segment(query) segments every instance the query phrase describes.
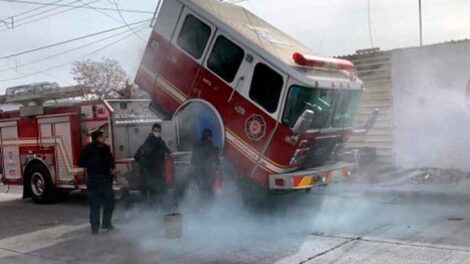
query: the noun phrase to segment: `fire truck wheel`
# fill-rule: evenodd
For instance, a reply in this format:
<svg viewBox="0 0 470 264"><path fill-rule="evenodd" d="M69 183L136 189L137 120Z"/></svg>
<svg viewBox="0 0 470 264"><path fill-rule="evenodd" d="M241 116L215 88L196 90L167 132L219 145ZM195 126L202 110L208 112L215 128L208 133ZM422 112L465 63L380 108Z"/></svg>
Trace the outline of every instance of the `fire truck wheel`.
<svg viewBox="0 0 470 264"><path fill-rule="evenodd" d="M29 186L28 186L31 191L31 196L33 200L37 203L41 204L45 204L50 203L54 201L54 196L55 190L52 183L52 179L48 170L42 165L38 164L34 164L28 169L27 176Z"/></svg>

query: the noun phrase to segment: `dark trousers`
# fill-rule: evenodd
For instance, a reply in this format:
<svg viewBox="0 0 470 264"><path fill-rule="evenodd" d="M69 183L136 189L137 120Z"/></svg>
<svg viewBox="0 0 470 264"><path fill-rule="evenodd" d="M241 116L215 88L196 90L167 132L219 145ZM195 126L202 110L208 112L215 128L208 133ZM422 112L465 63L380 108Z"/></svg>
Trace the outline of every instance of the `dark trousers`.
<svg viewBox="0 0 470 264"><path fill-rule="evenodd" d="M213 187L215 175L214 174L214 170L209 167L211 166L195 166L193 167L194 171L194 178L198 187L200 195L203 201L204 200L210 200L214 197Z"/></svg>
<svg viewBox="0 0 470 264"><path fill-rule="evenodd" d="M114 208L115 199L114 194L112 187L112 180L111 176L97 175L89 175L87 180L87 184L88 194L90 205L90 222L92 231L99 231L100 225L104 228L108 227L112 225L112 216ZM103 218L101 223L101 207L103 207Z"/></svg>
<svg viewBox="0 0 470 264"><path fill-rule="evenodd" d="M157 202L157 200L161 200L165 195L166 191L166 184L163 175L163 173L150 171L151 170L141 170L141 176L139 189L144 199L150 202Z"/></svg>

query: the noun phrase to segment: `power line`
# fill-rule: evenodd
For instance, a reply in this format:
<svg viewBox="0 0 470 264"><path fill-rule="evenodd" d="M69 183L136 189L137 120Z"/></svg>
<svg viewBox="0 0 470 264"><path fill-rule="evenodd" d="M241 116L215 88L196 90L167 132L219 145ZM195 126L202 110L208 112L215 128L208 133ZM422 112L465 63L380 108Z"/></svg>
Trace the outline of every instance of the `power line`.
<svg viewBox="0 0 470 264"><path fill-rule="evenodd" d="M11 24L9 27L8 23L4 22L4 26L8 29L12 29L17 22L25 19L39 15L40 13L29 16L24 18L20 18L18 21L17 18L23 15L42 9L49 7L47 6L40 6L29 10L18 13L7 17L7 19L11 20ZM46 13L51 11L57 9L57 7L44 11L43 13ZM58 3L63 1L65 0L58 0L52 3Z"/></svg>
<svg viewBox="0 0 470 264"><path fill-rule="evenodd" d="M95 8L95 7L88 4L85 4L94 10L95 11L119 23L124 24L140 39L145 42L147 42L147 40L145 39L132 29L133 28L129 26L127 22L124 18L116 2L115 4L120 17L121 17L121 20L118 19L100 10ZM79 1L83 3L83 1L79 0Z"/></svg>
<svg viewBox="0 0 470 264"><path fill-rule="evenodd" d="M0 2L5 2L23 4L41 5L45 6L49 6L70 7L74 7L86 9L90 9L89 7L79 6L67 4L63 4L45 3L31 1L19 0L0 0ZM152 14L155 12L142 10L126 9L121 9L121 12L133 13L144 14ZM95 7L96 9L106 11L117 11L116 9L112 8L99 7Z"/></svg>
<svg viewBox="0 0 470 264"><path fill-rule="evenodd" d="M117 2L114 2L114 4L120 17L121 18L123 23L128 26L129 30L131 30L137 37L145 42L147 41L143 38L136 32L131 28L125 19L123 15Z"/></svg>
<svg viewBox="0 0 470 264"><path fill-rule="evenodd" d="M2 23L5 27L9 28L13 28L14 24L14 18L12 17L7 17L0 19L0 26Z"/></svg>
<svg viewBox="0 0 470 264"><path fill-rule="evenodd" d="M16 22L18 22L26 20L29 18L33 18L47 13L58 9L60 9L63 7L56 7L58 6L51 8L39 13L34 14L29 16L20 18L15 21ZM77 0L75 0L69 3L75 3L79 1ZM13 15L13 17L17 16L18 15ZM43 7L48 7L46 6L40 6Z"/></svg>
<svg viewBox="0 0 470 264"><path fill-rule="evenodd" d="M24 75L24 76L7 79L4 79L0 80L0 82L4 82L22 79L28 77L36 75L45 73L50 71L70 64L76 61L77 60L72 60L74 61L69 61L69 62L58 65L39 71ZM95 54L120 42L128 38L134 34L132 33L131 33L121 38L102 47L91 52L80 57L78 58L85 58Z"/></svg>
<svg viewBox="0 0 470 264"><path fill-rule="evenodd" d="M15 25L14 29L15 28L35 22L49 18L53 16L67 12L74 9L78 8L79 7L75 7L63 10L62 10L58 12L45 16L32 20L25 22L21 24ZM27 18L23 18L18 21L21 21L25 20L28 18L34 17L41 14L40 12L40 14L36 14L28 17ZM60 9L62 7L57 7L50 9L43 13L42 14L49 12L56 9ZM101 0L95 0L87 3L88 4L95 3ZM6 31L11 29L6 29L0 30L0 32ZM80 0L76 0L72 2L77 2ZM83 6L86 4L84 3L82 6Z"/></svg>
<svg viewBox="0 0 470 264"><path fill-rule="evenodd" d="M41 50L47 49L53 47L65 44L88 38L99 35L118 30L127 27L127 25L123 25L125 26L121 26L94 33L86 35L55 43L40 47L12 54L5 56L0 57L0 60L5 59L6 59L18 56L35 52ZM138 22L131 23L128 25L135 25L144 23L150 21L150 19L145 19L147 20L138 21Z"/></svg>
<svg viewBox="0 0 470 264"><path fill-rule="evenodd" d="M82 2L84 6L85 5L97 12L115 21L119 23L120 23L122 22L118 19L102 11L91 5L80 0L78 0L81 4Z"/></svg>
<svg viewBox="0 0 470 264"><path fill-rule="evenodd" d="M42 5L44 6L40 6L26 11L15 14L10 17L16 17L29 13L48 7L47 5ZM63 1L65 0L58 0L56 1L49 4L55 4Z"/></svg>
<svg viewBox="0 0 470 264"><path fill-rule="evenodd" d="M69 49L49 56L44 57L25 63L19 64L2 69L0 69L0 72L4 72L12 70L16 70L15 71L19 68L37 63L43 61L53 58L84 48L104 41L124 34L128 32L129 32L129 30L125 30L127 31L117 33L110 36L105 37L89 43ZM148 26L145 25L138 27L132 29L139 31L147 27Z"/></svg>

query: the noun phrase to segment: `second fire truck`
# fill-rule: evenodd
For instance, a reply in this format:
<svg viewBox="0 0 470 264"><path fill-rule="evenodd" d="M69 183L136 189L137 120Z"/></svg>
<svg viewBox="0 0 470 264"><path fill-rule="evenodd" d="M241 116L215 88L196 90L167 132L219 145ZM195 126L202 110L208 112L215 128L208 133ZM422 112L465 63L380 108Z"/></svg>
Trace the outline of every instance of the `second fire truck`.
<svg viewBox="0 0 470 264"><path fill-rule="evenodd" d="M8 88L5 95L0 97L0 104L21 104L8 111L0 112L0 176L2 183L10 185L24 185L24 197L32 197L37 203L48 203L54 201L62 195L72 190L86 190L84 170L77 166L78 157L83 146L90 142L89 135L96 129L104 130L109 145L115 155L118 174L114 183L114 190L119 191L135 187L137 178L131 176L134 171L133 156L137 149L143 142L150 131L153 123L161 121L147 107L150 100L146 99L84 100L63 101L68 97L80 97L87 93L81 86L61 87L53 83L39 83ZM174 132L163 129L164 137L168 139L168 144L172 147L174 140L170 140ZM50 100L59 100L56 104ZM171 127L164 124L165 128Z"/></svg>

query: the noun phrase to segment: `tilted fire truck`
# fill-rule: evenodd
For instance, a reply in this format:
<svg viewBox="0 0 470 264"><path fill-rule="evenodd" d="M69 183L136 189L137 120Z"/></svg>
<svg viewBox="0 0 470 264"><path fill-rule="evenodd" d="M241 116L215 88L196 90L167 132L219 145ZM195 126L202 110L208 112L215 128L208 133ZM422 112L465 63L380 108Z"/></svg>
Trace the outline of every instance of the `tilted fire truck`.
<svg viewBox="0 0 470 264"><path fill-rule="evenodd" d="M118 174L114 183L114 189L119 190L130 187L136 183L130 182L135 177L128 177L132 171L133 161L132 157L149 132L152 124L160 120L148 110L149 99L96 100L63 102L64 98L83 96L86 92L81 86L61 87L52 83L39 83L35 84L8 88L5 95L0 97L0 104L18 104L23 105L16 110L0 112L0 175L2 183L13 185L24 185L24 197L32 197L37 203L46 203L54 201L57 196L71 190L86 189L83 169L77 167L77 160L82 147L90 140L89 136L92 131L98 129L104 130L107 137L107 141L115 155ZM169 138L175 133L164 130L164 135L171 147L173 141ZM51 100L62 100L51 104L46 102Z"/></svg>
<svg viewBox="0 0 470 264"><path fill-rule="evenodd" d="M215 143L221 148L223 156L231 165L235 173L271 191L307 189L327 183L337 177L349 175L356 164L338 162L337 158L343 145L353 130L353 125L364 84L353 75L353 64L346 60L322 57L242 7L213 0L163 0L157 8L154 26L134 82L150 94L153 100L152 107L160 116L175 121L178 150L188 150L201 133L204 128L211 128L214 132Z"/></svg>
<svg viewBox="0 0 470 264"><path fill-rule="evenodd" d="M241 7L212 0L163 0L157 9L155 24L134 82L152 96L151 110L159 116L151 114L147 106L150 100L100 100L48 105L43 102L83 95L83 89L77 86L60 88L55 84L45 83L9 88L4 96L0 97L0 104L23 104L18 110L0 112L0 176L3 183L24 185L24 195L42 203L50 202L61 190L86 189L83 170L77 167L77 159L81 149L89 140L88 136L94 129L104 129L116 158L119 173L114 186L116 190L132 187L134 177L125 177L133 172L133 155L146 136L152 123L162 118L164 137L172 150L184 161L192 146L205 128L212 128L215 141L232 171L251 184L269 191L282 191L310 189L351 173L356 164L337 161L349 134L360 131L352 128L363 87L362 82L355 77L352 63L346 60L320 57L290 37ZM360 130L364 132L373 125L376 115Z"/></svg>

